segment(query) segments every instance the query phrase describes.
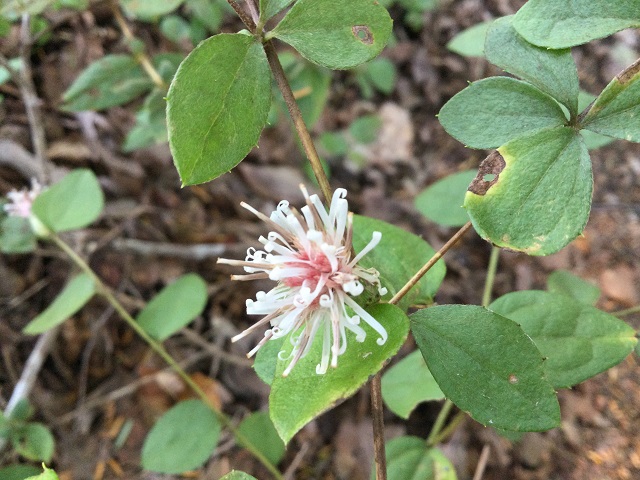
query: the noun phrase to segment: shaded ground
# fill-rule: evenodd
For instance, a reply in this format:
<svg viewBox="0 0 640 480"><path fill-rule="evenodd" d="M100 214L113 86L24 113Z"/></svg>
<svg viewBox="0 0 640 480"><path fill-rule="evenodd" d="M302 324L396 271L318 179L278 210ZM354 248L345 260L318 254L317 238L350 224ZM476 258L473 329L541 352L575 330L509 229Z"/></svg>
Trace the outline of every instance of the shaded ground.
<svg viewBox="0 0 640 480"><path fill-rule="evenodd" d="M118 292L128 308L137 309L164 285L185 272L197 272L208 281L210 298L205 314L186 331L167 341L167 349L188 364L228 413L239 420L247 412L266 408L267 388L255 377L243 356L250 341L231 345L228 339L248 324L243 301L261 287L229 282L229 269L214 265L217 255L239 258L263 231L239 205L241 199L261 210L270 210L280 198L296 199L302 160L286 123L265 132L259 148L236 170L208 184L181 190L167 146L153 147L125 157L118 148L134 119L132 107L117 107L98 114L68 115L56 109L63 91L85 65L107 53L126 51L108 10L99 7L80 15L61 16L50 41L34 53L35 78L43 103L50 159L61 169L88 165L98 174L108 199L107 211L95 227L69 237L71 244L90 257L92 267ZM524 1L453 1L426 15L422 32L414 33L401 25L401 10L395 9L397 44L383 53L397 65L400 76L392 96L364 101L347 73L336 73L328 105L315 133L343 128L362 113L378 112L386 121L380 138L392 140L367 153L364 167L340 160L332 162L332 184L349 188L350 206L357 212L386 220L422 235L437 248L454 232L424 220L412 206L413 198L425 186L450 173L478 165L487 152L467 150L443 131L434 116L442 105L470 81L501 73L481 59L465 59L443 48L456 32L481 21L514 12ZM58 443L55 464L63 479L168 478L140 472L138 452L152 421L185 394L183 385L169 372L144 380L164 367L101 301L94 301L64 326L31 397L41 420L53 428ZM637 357L633 356L614 369L561 394L563 427L543 434L529 434L515 445L469 419L443 448L463 479L471 479L484 444L492 447L484 479L535 479L596 480L640 478L640 379ZM565 268L599 285L604 293L598 306L610 312L640 303L640 147L617 141L592 153L595 182L593 211L584 235L558 254L543 259L503 252L494 295L516 290L544 287L549 272ZM0 403L7 400L34 342L19 331L54 298L70 272L67 261L44 245L32 256L0 256L0 389ZM368 393L362 392L312 423L293 439L281 469L295 471L290 478L367 478L372 456ZM490 246L471 233L447 256L448 274L436 300L441 303L479 304ZM625 32L576 50L583 89L596 93L640 51L640 37L634 32ZM6 99L0 107L0 136L30 149L28 122L17 90L9 84L0 88ZM222 440L212 463L192 478L216 478L233 467L267 479L266 472L227 438ZM427 436L438 406L429 404L419 407L406 424L387 414L389 436L405 433ZM154 26L138 24L135 29L152 53L179 48L162 39ZM0 165L0 193L27 183L13 167ZM197 259L185 246L204 242L217 245L206 259ZM134 424L123 448L115 449L114 440L126 420ZM167 255L159 255L157 244L180 245ZM0 44L2 54L15 55L15 43ZM640 328L640 315L627 317L634 328ZM152 242L131 244L126 238Z"/></svg>

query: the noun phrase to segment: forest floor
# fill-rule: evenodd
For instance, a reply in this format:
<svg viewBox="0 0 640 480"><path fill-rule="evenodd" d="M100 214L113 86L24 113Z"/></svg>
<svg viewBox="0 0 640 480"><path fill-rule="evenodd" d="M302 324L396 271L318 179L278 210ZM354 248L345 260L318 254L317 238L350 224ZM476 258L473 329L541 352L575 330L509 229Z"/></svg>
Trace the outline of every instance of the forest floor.
<svg viewBox="0 0 640 480"><path fill-rule="evenodd" d="M88 258L97 274L116 290L132 313L181 273L196 272L208 282L209 301L204 314L165 345L176 358L187 363L233 419L267 407L268 387L259 380L244 357L248 343L231 344L228 339L251 323L244 311L245 298L254 297L259 285L230 282L231 269L215 265L217 256L240 259L262 232L261 225L238 205L242 200L262 211L269 211L282 199L299 200L298 183L308 182L290 126L283 120L265 131L258 146L238 168L209 183L182 189L167 144L123 154L119 146L134 121L135 104L77 116L59 110L61 95L86 65L106 54L127 52L109 9L98 6L82 13L58 17L47 44L35 48L32 58L36 86L41 99L49 158L59 169L89 167L97 174L108 199L105 213L95 225L66 239ZM393 93L364 100L349 72L335 72L327 106L313 134L344 128L362 114L378 113L382 119L382 140L366 151L360 164L339 158L331 162L331 186L348 188L351 210L393 223L425 238L437 250L455 231L422 218L413 205L415 196L434 181L460 170L476 167L488 152L467 149L443 131L435 116L444 103L471 81L503 73L481 58L463 58L444 47L457 32L482 21L513 13L525 2L505 0L448 0L426 15L418 33L403 25L401 8L391 9L397 43L381 54L395 64L399 75ZM100 300L94 300L64 325L30 395L39 419L53 430L57 443L53 464L63 480L174 478L141 471L139 464L141 445L154 420L185 394L181 382L170 373L148 377L165 366ZM455 465L460 480L471 480L483 447L491 447L483 480L640 480L640 360L632 355L619 365L571 389L561 390L562 426L546 433L530 433L514 443L468 418L442 448ZM591 153L594 173L593 209L584 235L557 254L538 258L510 252L502 252L493 297L517 290L543 288L550 272L566 269L602 288L598 307L612 312L640 304L640 145L616 141ZM22 328L55 297L71 272L70 263L44 243L33 254L0 256L0 408L8 399L36 340L21 333ZM297 479L367 479L373 455L368 389L364 388L353 397L309 424L293 439L279 468ZM470 231L445 258L448 274L436 298L437 303L479 304L491 246ZM595 94L640 54L640 33L628 30L574 50L582 88ZM18 89L9 82L0 88L5 98L0 107L0 138L31 150L29 124ZM268 479L263 468L226 436L208 465L188 478L218 478L232 467ZM389 437L408 434L426 437L439 408L436 402L419 405L406 423L388 411L385 418ZM154 24L130 24L150 52L177 51L187 54L192 45L176 45L163 38ZM0 163L0 194L29 182L7 161ZM213 254L199 259L186 246L197 243L216 244ZM134 425L122 449L114 447L114 440L126 420ZM0 53L15 57L18 41L14 34L0 44ZM237 31L239 25L229 18L222 30ZM18 458L6 451L1 464L10 464ZM640 329L640 314L624 319ZM400 353L414 349L410 339Z"/></svg>

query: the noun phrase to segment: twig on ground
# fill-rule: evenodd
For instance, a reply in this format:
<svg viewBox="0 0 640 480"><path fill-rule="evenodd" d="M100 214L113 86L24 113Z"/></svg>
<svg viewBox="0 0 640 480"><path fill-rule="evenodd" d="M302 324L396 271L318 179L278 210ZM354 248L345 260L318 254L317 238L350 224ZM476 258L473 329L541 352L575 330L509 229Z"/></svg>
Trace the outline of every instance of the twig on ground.
<svg viewBox="0 0 640 480"><path fill-rule="evenodd" d="M490 452L490 448L487 443L483 448L481 453L477 467L472 480L481 480L485 470Z"/></svg>
<svg viewBox="0 0 640 480"><path fill-rule="evenodd" d="M180 334L190 341L202 348L213 356L219 358L225 362L244 367L250 368L253 364L253 362L244 357L240 357L227 352L216 345L205 340L197 333L187 328L180 330Z"/></svg>
<svg viewBox="0 0 640 480"><path fill-rule="evenodd" d="M308 442L305 441L300 448L296 454L293 460L283 475L285 480L293 480L295 477L295 473L302 463L310 447Z"/></svg>
<svg viewBox="0 0 640 480"><path fill-rule="evenodd" d="M115 250L124 251L128 251L144 255L166 256L191 260L204 260L210 258L215 258L227 252L228 246L225 244L191 244L187 245L166 243L153 242L135 239L121 238L117 238L110 244Z"/></svg>

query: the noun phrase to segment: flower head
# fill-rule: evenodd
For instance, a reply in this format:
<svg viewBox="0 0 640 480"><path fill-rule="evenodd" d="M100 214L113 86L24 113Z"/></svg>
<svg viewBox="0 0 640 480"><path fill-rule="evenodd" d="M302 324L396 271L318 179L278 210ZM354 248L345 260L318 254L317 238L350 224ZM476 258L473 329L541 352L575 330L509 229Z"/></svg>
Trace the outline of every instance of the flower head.
<svg viewBox="0 0 640 480"><path fill-rule="evenodd" d="M265 316L252 326L231 340L236 341L263 325L270 325L263 338L247 356L253 356L267 341L289 335L293 348L290 356L291 360L282 376L288 375L299 359L308 354L317 332L323 337L322 358L315 371L319 374L325 373L329 365L336 368L339 355L346 350L347 343L346 330L354 332L356 341L363 342L367 332L359 325L362 319L379 334L378 345L386 343L387 335L385 328L353 299L361 294L367 285L377 287L379 295L384 295L387 290L380 285L378 272L374 269L366 269L358 265L359 260L380 242L381 232L374 232L371 241L361 252L352 258L352 214L348 212L346 189L335 190L328 213L317 195L311 195L301 186L307 204L298 212L285 201L281 202L269 218L246 204L241 204L272 228L267 237L260 237L264 250L248 249L245 261L218 259L219 263L242 266L248 274L231 276L236 280L271 279L278 283L270 292L258 292L255 300L246 300L247 314Z"/></svg>
<svg viewBox="0 0 640 480"><path fill-rule="evenodd" d="M37 180L32 179L31 185L31 189L13 190L7 193L6 197L9 199L9 203L4 205L4 209L7 215L25 218L30 218L33 203L37 197L42 191L42 187Z"/></svg>

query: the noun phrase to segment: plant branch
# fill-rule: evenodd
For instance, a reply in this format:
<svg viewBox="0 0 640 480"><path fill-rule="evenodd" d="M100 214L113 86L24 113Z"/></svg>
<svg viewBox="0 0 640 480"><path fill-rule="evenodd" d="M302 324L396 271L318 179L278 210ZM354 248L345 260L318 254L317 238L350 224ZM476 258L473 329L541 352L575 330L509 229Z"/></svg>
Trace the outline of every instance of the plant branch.
<svg viewBox="0 0 640 480"><path fill-rule="evenodd" d="M434 440L438 435L442 429L454 403L447 399L444 403L436 419L428 437L426 441L427 445L435 445Z"/></svg>
<svg viewBox="0 0 640 480"><path fill-rule="evenodd" d="M142 67L157 88L166 91L168 87L167 85L158 72L149 58L144 51L133 51L134 58ZM129 27L117 3L111 3L111 9L115 19L120 29L130 45L137 39Z"/></svg>
<svg viewBox="0 0 640 480"><path fill-rule="evenodd" d="M396 304L408 293L411 288L417 284L420 280L451 247L472 227L471 222L468 222L449 239L433 256L394 296L389 302L391 304Z"/></svg>
<svg viewBox="0 0 640 480"><path fill-rule="evenodd" d="M68 245L55 233L51 233L48 238L57 246L85 273L94 281L97 293L103 297L115 310L121 317L150 347L156 353L171 367L192 390L214 413L220 422L228 428L234 435L237 441L253 454L273 475L278 480L283 478L281 474L273 464L243 435L237 429L231 420L214 405L207 395L158 341L154 339L142 328L117 299L109 287L96 275L88 264Z"/></svg>
<svg viewBox="0 0 640 480"><path fill-rule="evenodd" d="M321 191L326 203L330 202L332 195L330 186L308 129L304 121L301 113L276 52L274 47L271 41L266 41L264 45L265 50L270 67L287 106L295 128L319 185Z"/></svg>
<svg viewBox="0 0 640 480"><path fill-rule="evenodd" d="M447 439L464 420L466 419L467 415L464 411L459 411L454 417L448 425L442 429L439 433L435 434L431 440L426 443L430 446L434 446L437 445Z"/></svg>
<svg viewBox="0 0 640 480"><path fill-rule="evenodd" d="M379 371L372 379L370 383L370 388L372 412L373 421L375 462L376 480L386 480L387 476L386 459L384 431L383 402L381 390L381 375Z"/></svg>
<svg viewBox="0 0 640 480"><path fill-rule="evenodd" d="M251 33L255 33L256 29L256 24L252 19L242 8L235 0L226 0L240 18L241 20L249 30Z"/></svg>
<svg viewBox="0 0 640 480"><path fill-rule="evenodd" d="M495 279L499 257L500 248L493 245L490 257L484 289L482 300L482 306L486 307L490 304L491 300L491 296Z"/></svg>
<svg viewBox="0 0 640 480"><path fill-rule="evenodd" d="M615 312L611 314L617 317L621 317L629 315L636 313L640 313L640 305L638 305L633 307Z"/></svg>

